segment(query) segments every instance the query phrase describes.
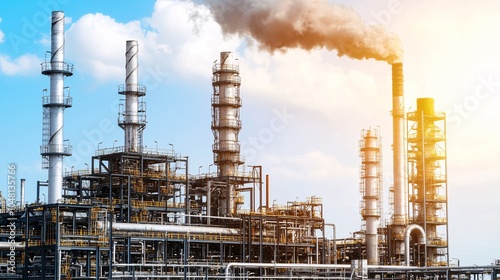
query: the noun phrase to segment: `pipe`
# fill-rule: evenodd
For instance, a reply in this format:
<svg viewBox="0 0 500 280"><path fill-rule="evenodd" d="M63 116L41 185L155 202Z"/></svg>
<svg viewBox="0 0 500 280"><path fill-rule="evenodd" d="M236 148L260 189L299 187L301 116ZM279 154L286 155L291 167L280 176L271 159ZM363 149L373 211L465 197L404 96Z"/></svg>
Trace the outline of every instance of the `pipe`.
<svg viewBox="0 0 500 280"><path fill-rule="evenodd" d="M397 225L406 225L407 215L407 210L406 173L406 163L405 156L406 152L405 137L405 127L404 118L405 112L404 108L403 79L403 68L402 63L392 63L393 99L392 115L393 117L393 161L394 183L394 223Z"/></svg>
<svg viewBox="0 0 500 280"><path fill-rule="evenodd" d="M420 232L419 241L418 239L419 244L426 244L426 236L425 231L420 225L414 224L412 224L407 227L406 226L404 237L405 235L405 261L406 265L409 265L410 255L410 235L413 230L417 230Z"/></svg>
<svg viewBox="0 0 500 280"><path fill-rule="evenodd" d="M338 265L313 264L292 263L228 263L225 270L225 279L232 279L230 274L231 272L231 267L258 268L263 267L274 268L306 268L311 269L309 268L324 269L347 269L351 268L351 265L338 264Z"/></svg>
<svg viewBox="0 0 500 280"><path fill-rule="evenodd" d="M24 210L25 206L25 179L20 179L20 209L23 210Z"/></svg>
<svg viewBox="0 0 500 280"><path fill-rule="evenodd" d="M0 242L0 251L7 251L12 250L12 247L14 247L16 251L19 250L24 251L25 249L25 243L23 242L14 242L14 244L13 244L10 242L2 241L4 242Z"/></svg>
<svg viewBox="0 0 500 280"><path fill-rule="evenodd" d="M116 223L112 223L113 230L130 231L160 231L174 233L182 233L205 234L217 234L236 235L240 234L240 231L236 229L226 228L207 227L187 226L168 225L150 224L143 224L121 223ZM100 225L102 228L102 221Z"/></svg>
<svg viewBox="0 0 500 280"><path fill-rule="evenodd" d="M393 84L392 93L393 138L393 152L394 204L392 235L398 237L393 240L394 250L390 250L395 253L392 257L398 257L403 255L404 247L403 241L397 236L401 236L407 223L407 205L408 197L407 193L406 158L406 149L405 136L406 132L405 125L405 114L403 88L403 68L402 63L394 63L392 66L392 80Z"/></svg>
<svg viewBox="0 0 500 280"><path fill-rule="evenodd" d="M270 185L269 174L266 174L266 212L269 208L270 191Z"/></svg>

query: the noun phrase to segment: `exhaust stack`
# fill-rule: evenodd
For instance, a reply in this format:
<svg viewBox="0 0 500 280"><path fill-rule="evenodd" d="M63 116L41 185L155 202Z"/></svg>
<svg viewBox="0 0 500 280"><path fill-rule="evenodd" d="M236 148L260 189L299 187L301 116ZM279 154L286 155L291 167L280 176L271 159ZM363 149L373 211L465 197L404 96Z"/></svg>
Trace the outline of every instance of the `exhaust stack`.
<svg viewBox="0 0 500 280"><path fill-rule="evenodd" d="M408 199L407 190L406 161L405 119L404 99L403 88L403 67L402 63L394 63L392 66L392 80L393 84L392 93L392 105L393 127L393 166L394 188L394 213L393 220L395 241L394 252L397 255L402 255L404 251L403 235L407 222L407 203Z"/></svg>
<svg viewBox="0 0 500 280"><path fill-rule="evenodd" d="M62 199L63 169L63 157L71 155L72 148L69 144L68 140L63 140L64 113L64 109L72 106L72 99L69 95L69 89L64 86L64 78L72 75L74 65L64 62L64 47L65 42L64 35L64 12L58 11L53 11L52 16L51 41L50 62L45 61L41 65L41 73L50 77L50 94L42 96L43 113L42 144L40 148L42 157L42 167L48 170L48 203L56 203Z"/></svg>
<svg viewBox="0 0 500 280"><path fill-rule="evenodd" d="M119 111L118 124L125 131L124 136L124 152L140 152L142 147L143 133L146 123L145 102L141 100L146 93L146 87L138 84L138 42L134 40L130 40L126 42L126 73L125 84L118 87L118 93L124 95L125 95L125 105L120 104Z"/></svg>

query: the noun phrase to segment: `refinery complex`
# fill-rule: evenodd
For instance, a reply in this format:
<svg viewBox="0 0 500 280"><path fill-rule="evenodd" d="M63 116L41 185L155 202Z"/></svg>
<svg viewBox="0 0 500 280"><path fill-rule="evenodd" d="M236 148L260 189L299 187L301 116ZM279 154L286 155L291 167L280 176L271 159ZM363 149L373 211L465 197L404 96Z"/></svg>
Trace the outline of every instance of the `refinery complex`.
<svg viewBox="0 0 500 280"><path fill-rule="evenodd" d="M146 129L146 113L147 89L138 81L139 45L135 40L125 41L125 80L116 93L124 96L119 108L118 126L124 131L124 145L95 150L87 170L63 172L63 158L72 155L72 149L64 136L64 110L73 107L71 96L65 92L65 79L73 76L73 65L64 61L65 44L64 13L56 10L52 15L50 60L41 63L41 73L50 79L50 89L42 99L43 115L41 154L43 168L48 169L48 180L37 182L36 201L10 209L4 196L0 215L1 279L281 279L285 278L310 279L430 279L475 279L486 274L495 280L500 266L474 267L451 267L448 246L448 198L445 114L435 109L433 98L417 98L415 111L405 112L403 85L403 63L392 62L393 173L394 183L389 192L389 201L383 201L381 137L378 128L362 128L359 141L360 169L360 216L362 228L349 238L327 237L325 231L335 229L335 225L324 219L322 198L312 195L302 201L290 201L280 206L270 203L269 176L262 173L262 166L257 165L243 173L244 159L240 152L239 132L242 128L239 63L232 52L225 50L207 70L212 72L211 112L214 141L212 147L215 173L193 175L189 168L189 156L178 153L173 149L165 150L146 148L143 143L143 134ZM48 203L40 199L40 190L43 186L48 189ZM391 217L382 218L384 203L391 209ZM250 209L242 210L242 204L250 204ZM21 180L21 197L26 188Z"/></svg>

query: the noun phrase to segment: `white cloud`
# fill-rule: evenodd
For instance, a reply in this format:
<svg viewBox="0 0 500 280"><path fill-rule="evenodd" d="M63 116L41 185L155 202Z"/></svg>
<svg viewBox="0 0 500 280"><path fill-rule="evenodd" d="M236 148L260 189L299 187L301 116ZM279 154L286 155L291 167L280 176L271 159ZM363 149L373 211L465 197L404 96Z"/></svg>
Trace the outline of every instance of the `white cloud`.
<svg viewBox="0 0 500 280"><path fill-rule="evenodd" d="M23 55L15 59L13 59L8 56L0 54L0 69L4 74L9 75L31 75L37 73L40 69L40 59L34 55L30 54Z"/></svg>
<svg viewBox="0 0 500 280"><path fill-rule="evenodd" d="M72 46L66 48L67 59L72 61L76 65L77 69L88 73L100 82L119 80L124 77L125 49L125 42L130 39L135 39L140 41L144 41L144 36L139 21L135 21L127 23L119 23L109 16L98 13L84 15L70 27L66 34L67 38L66 42L66 46Z"/></svg>
<svg viewBox="0 0 500 280"><path fill-rule="evenodd" d="M187 1L158 0L155 5L154 11L151 16L140 21L135 21L124 23L118 22L110 16L101 14L89 14L85 15L72 24L67 33L67 45L72 47L67 49L68 57L72 59L79 68L90 74L100 82L122 80L124 75L124 69L125 41L130 40L137 40L139 44L139 62L141 66L140 75L152 71L173 73L187 77L208 76L211 72L206 70L222 49L234 49L239 45L239 40L224 40L219 27L213 20L207 8Z"/></svg>

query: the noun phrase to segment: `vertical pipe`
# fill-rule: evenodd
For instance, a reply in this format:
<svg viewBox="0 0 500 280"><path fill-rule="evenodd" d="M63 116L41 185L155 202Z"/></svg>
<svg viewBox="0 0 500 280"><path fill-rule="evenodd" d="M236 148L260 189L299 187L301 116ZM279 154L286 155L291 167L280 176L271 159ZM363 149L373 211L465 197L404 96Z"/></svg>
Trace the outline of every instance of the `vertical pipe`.
<svg viewBox="0 0 500 280"><path fill-rule="evenodd" d="M270 189L269 178L269 174L266 174L266 210L270 209L269 208Z"/></svg>
<svg viewBox="0 0 500 280"><path fill-rule="evenodd" d="M207 194L206 198L207 202L206 209L207 221L207 225L210 225L211 223L211 187L212 181L208 181L207 184Z"/></svg>
<svg viewBox="0 0 500 280"><path fill-rule="evenodd" d="M393 95L393 105L392 109L393 123L393 161L394 183L394 221L396 225L405 225L407 216L406 209L407 198L406 191L406 166L405 153L406 149L405 140L404 107L403 84L403 69L402 63L394 63L392 67Z"/></svg>
<svg viewBox="0 0 500 280"><path fill-rule="evenodd" d="M392 80L393 84L392 93L392 105L393 127L393 166L394 188L394 202L393 233L396 238L394 242L394 252L395 256L402 256L404 251L404 244L402 239L402 235L407 222L407 203L408 199L407 192L406 159L405 126L405 116L403 86L403 67L402 63L394 63L392 66Z"/></svg>
<svg viewBox="0 0 500 280"><path fill-rule="evenodd" d="M23 210L25 206L25 179L20 179L20 209Z"/></svg>

